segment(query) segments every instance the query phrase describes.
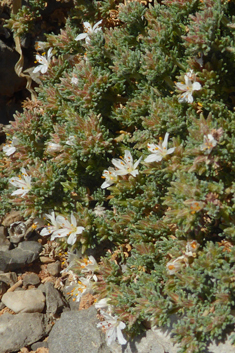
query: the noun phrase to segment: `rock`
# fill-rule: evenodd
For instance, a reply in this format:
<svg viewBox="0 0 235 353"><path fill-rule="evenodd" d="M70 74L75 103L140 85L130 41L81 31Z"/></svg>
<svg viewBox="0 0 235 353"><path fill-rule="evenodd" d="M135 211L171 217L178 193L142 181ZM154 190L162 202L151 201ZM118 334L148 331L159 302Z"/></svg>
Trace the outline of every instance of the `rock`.
<svg viewBox="0 0 235 353"><path fill-rule="evenodd" d="M5 251L9 250L10 246L10 242L7 238L7 232L5 227L4 226L0 226L0 251Z"/></svg>
<svg viewBox="0 0 235 353"><path fill-rule="evenodd" d="M43 292L45 293L46 297L46 312L53 315L57 313L62 311L62 310L65 305L65 301L63 301L62 297L59 291L55 288L51 282L46 282L43 286ZM40 286L41 291L42 290L42 286Z"/></svg>
<svg viewBox="0 0 235 353"><path fill-rule="evenodd" d="M49 352L48 348L43 347L39 347L36 351L35 353L49 353Z"/></svg>
<svg viewBox="0 0 235 353"><path fill-rule="evenodd" d="M55 260L51 258L44 256L40 256L40 261L43 263L51 263L55 262Z"/></svg>
<svg viewBox="0 0 235 353"><path fill-rule="evenodd" d="M42 248L42 245L37 242L33 241L22 241L17 248L3 252L4 251L0 251L0 271L11 271L20 268L25 265L31 263L38 258Z"/></svg>
<svg viewBox="0 0 235 353"><path fill-rule="evenodd" d="M31 345L31 350L35 351L40 348L48 348L48 343L45 341L41 341L43 342L37 342Z"/></svg>
<svg viewBox="0 0 235 353"><path fill-rule="evenodd" d="M39 312L39 313L43 311L45 304L45 297L40 289L31 289L29 290L23 290L12 292L8 292L3 295L2 300L2 301L5 305L16 313L30 313Z"/></svg>
<svg viewBox="0 0 235 353"><path fill-rule="evenodd" d="M0 273L0 281L2 281L6 283L9 287L13 286L17 281L17 276L15 272L11 272L7 273Z"/></svg>
<svg viewBox="0 0 235 353"><path fill-rule="evenodd" d="M8 313L6 313L0 316L0 353L17 352L23 347L30 345L38 341L48 333L47 323L43 314L37 313L20 313L16 315L12 315Z"/></svg>
<svg viewBox="0 0 235 353"><path fill-rule="evenodd" d="M173 344L170 339L171 338L166 339L161 335L162 336L158 336L154 331L148 330L143 334L138 336L129 342L124 346L119 345L117 342L113 343L110 347L112 353L134 353L132 352L139 353L166 353L164 352L173 353L177 353L179 347L173 345Z"/></svg>
<svg viewBox="0 0 235 353"><path fill-rule="evenodd" d="M0 295L2 295L6 292L9 287L5 282L1 281L0 282Z"/></svg>
<svg viewBox="0 0 235 353"><path fill-rule="evenodd" d="M49 263L47 266L47 271L48 271L50 275L54 276L58 276L60 273L61 268L60 261L57 261L53 263Z"/></svg>
<svg viewBox="0 0 235 353"><path fill-rule="evenodd" d="M49 335L48 341L49 351L51 353L85 353L111 353L105 342L104 336L100 330L98 330L96 326L98 321L96 315L98 314L94 306L86 310L77 311L63 312L60 319L56 322L51 331Z"/></svg>
<svg viewBox="0 0 235 353"><path fill-rule="evenodd" d="M40 283L40 279L39 276L35 273L26 273L23 277L23 286L26 287L29 285L35 285L35 286L39 284Z"/></svg>

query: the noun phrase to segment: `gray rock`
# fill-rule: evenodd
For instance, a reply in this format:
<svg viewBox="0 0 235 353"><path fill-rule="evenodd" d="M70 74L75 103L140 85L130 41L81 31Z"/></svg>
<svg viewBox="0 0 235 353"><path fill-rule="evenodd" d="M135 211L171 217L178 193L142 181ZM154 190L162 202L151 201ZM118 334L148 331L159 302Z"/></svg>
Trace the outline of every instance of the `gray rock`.
<svg viewBox="0 0 235 353"><path fill-rule="evenodd" d="M45 341L41 341L43 342L37 342L31 345L31 350L35 351L39 348L48 348L48 343Z"/></svg>
<svg viewBox="0 0 235 353"><path fill-rule="evenodd" d="M1 281L0 282L0 295L2 295L7 291L9 287L5 282Z"/></svg>
<svg viewBox="0 0 235 353"><path fill-rule="evenodd" d="M9 287L13 286L17 281L17 276L15 272L11 272L7 273L0 273L0 281L2 281L6 283Z"/></svg>
<svg viewBox="0 0 235 353"><path fill-rule="evenodd" d="M88 309L79 311L63 312L60 319L56 323L53 327L49 335L48 341L49 351L51 353L97 353L111 353L105 342L105 338L101 331L97 329L96 325L98 321L96 317L97 313L95 307L91 307Z"/></svg>
<svg viewBox="0 0 235 353"><path fill-rule="evenodd" d="M8 313L6 313L0 316L0 353L18 352L21 348L34 343L38 341L47 334L48 330L46 321L44 319L44 315L39 313L21 313L16 315L12 315Z"/></svg>
<svg viewBox="0 0 235 353"><path fill-rule="evenodd" d="M110 347L112 353L166 353L164 352L173 353L177 353L179 347L172 344L170 337L164 335L161 330L154 332L152 330L148 330L143 334L139 335L132 340L127 343L127 345L123 346L119 345L117 342L113 343Z"/></svg>
<svg viewBox="0 0 235 353"><path fill-rule="evenodd" d="M22 241L24 242L20 243L18 247L14 249L6 251L0 251L0 271L11 271L20 268L25 265L31 263L38 258L42 248L42 245L35 241Z"/></svg>
<svg viewBox="0 0 235 353"><path fill-rule="evenodd" d="M39 284L40 283L40 279L39 276L35 273L26 273L23 277L23 286L26 287L29 285L35 285L35 286Z"/></svg>
<svg viewBox="0 0 235 353"><path fill-rule="evenodd" d="M8 292L3 295L2 300L2 301L5 305L16 313L22 312L23 313L27 313L42 312L44 308L45 304L45 297L40 289L32 289L30 290L24 290L12 292Z"/></svg>
<svg viewBox="0 0 235 353"><path fill-rule="evenodd" d="M51 282L46 282L44 285L44 292L46 296L46 312L49 314L56 314L57 312L61 312L63 308L65 305L65 300L64 302L60 293L54 286Z"/></svg>
<svg viewBox="0 0 235 353"><path fill-rule="evenodd" d="M6 307L1 301L0 303L0 311Z"/></svg>
<svg viewBox="0 0 235 353"><path fill-rule="evenodd" d="M54 276L58 276L60 273L61 268L60 261L57 261L53 263L49 263L47 266L47 270L50 275Z"/></svg>
<svg viewBox="0 0 235 353"><path fill-rule="evenodd" d="M0 251L5 251L9 250L10 246L10 242L7 238L7 232L5 227L4 226L0 226Z"/></svg>

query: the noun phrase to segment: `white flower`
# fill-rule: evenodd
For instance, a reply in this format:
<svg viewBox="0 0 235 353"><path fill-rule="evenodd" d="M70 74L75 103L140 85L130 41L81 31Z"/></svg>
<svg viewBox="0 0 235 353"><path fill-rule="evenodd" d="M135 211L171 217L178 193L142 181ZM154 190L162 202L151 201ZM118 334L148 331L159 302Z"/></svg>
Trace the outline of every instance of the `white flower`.
<svg viewBox="0 0 235 353"><path fill-rule="evenodd" d="M45 145L47 145L46 150L47 153L51 153L60 152L62 148L62 146L58 143L50 142L50 141Z"/></svg>
<svg viewBox="0 0 235 353"><path fill-rule="evenodd" d="M205 205L204 202L200 201L197 201L192 199L188 199L183 202L184 204L190 207L191 214L195 214L195 213L200 211Z"/></svg>
<svg viewBox="0 0 235 353"><path fill-rule="evenodd" d="M94 257L93 256L89 256L88 259L86 258L83 259L80 265L82 269L81 272L83 273L92 272L93 275L95 271L99 268L97 263Z"/></svg>
<svg viewBox="0 0 235 353"><path fill-rule="evenodd" d="M102 20L100 20L92 27L89 22L84 22L83 25L84 29L84 33L79 34L75 39L76 41L85 39L86 44L88 44L90 41L90 35L97 32L101 30L101 28L99 27L102 22Z"/></svg>
<svg viewBox="0 0 235 353"><path fill-rule="evenodd" d="M114 341L115 343L117 337L119 344L124 345L128 342L127 341L124 337L121 330L125 329L126 325L125 323L119 320L117 316L113 316L109 314L102 310L100 310L101 314L104 318L105 320L98 323L97 325L98 329L100 326L102 329L106 334L106 341L108 346L110 346Z"/></svg>
<svg viewBox="0 0 235 353"><path fill-rule="evenodd" d="M102 189L106 188L110 186L117 181L118 177L118 176L115 169L113 167L109 167L108 170L104 170L102 177L103 178L107 179L102 183L101 187Z"/></svg>
<svg viewBox="0 0 235 353"><path fill-rule="evenodd" d="M195 240L191 240L193 241L188 241L186 245L186 250L185 254L186 256L190 256L194 257L196 254L196 252L199 246L199 243Z"/></svg>
<svg viewBox="0 0 235 353"><path fill-rule="evenodd" d="M93 214L94 212L95 216L100 217L104 217L105 215L105 211L106 211L105 207L98 205L94 207Z"/></svg>
<svg viewBox="0 0 235 353"><path fill-rule="evenodd" d="M185 80L185 84L183 83L177 82L176 85L178 89L184 92L184 93L181 94L178 100L181 104L181 102L185 102L192 103L193 101L193 91L202 89L201 88L201 84L198 82L196 82L196 74L192 71L194 70L190 70L189 72L185 74L184 78Z"/></svg>
<svg viewBox="0 0 235 353"><path fill-rule="evenodd" d="M212 134L207 134L209 135L204 135L204 142L201 146L201 148L200 146L201 151L205 151L206 153L210 153L213 148L217 145L217 141L214 138Z"/></svg>
<svg viewBox="0 0 235 353"><path fill-rule="evenodd" d="M179 271L181 269L186 265L187 267L188 263L188 260L186 256L183 255L171 261L166 264L167 269L169 274L172 275Z"/></svg>
<svg viewBox="0 0 235 353"><path fill-rule="evenodd" d="M175 147L168 149L167 148L169 133L167 133L166 132L163 143L161 137L160 140L159 145L152 144L148 144L148 148L150 152L152 152L145 160L145 162L149 163L152 162L159 162L169 154L173 153L175 149Z"/></svg>
<svg viewBox="0 0 235 353"><path fill-rule="evenodd" d="M16 146L18 145L19 141L17 137L13 136L12 141L8 141L8 144L4 144L3 148L3 152L8 156L12 155L16 150Z"/></svg>
<svg viewBox="0 0 235 353"><path fill-rule="evenodd" d="M9 183L19 188L20 189L16 190L11 194L12 196L17 195L21 195L21 197L24 197L31 189L31 176L28 175L25 169L22 166L21 171L22 174L17 177L14 177L9 180Z"/></svg>
<svg viewBox="0 0 235 353"><path fill-rule="evenodd" d="M77 85L78 83L78 78L74 76L73 76L71 80L71 83Z"/></svg>
<svg viewBox="0 0 235 353"><path fill-rule="evenodd" d="M58 221L60 224L60 229L57 231L52 233L51 240L53 240L56 238L64 237L68 236L67 243L70 245L76 244L75 243L77 239L77 234L81 234L85 228L81 226L77 226L77 222L76 219L72 213L71 214L71 222L70 222L65 218L62 215L58 220Z"/></svg>
<svg viewBox="0 0 235 353"><path fill-rule="evenodd" d="M72 135L70 135L68 139L65 143L70 146L75 146L75 141L76 137Z"/></svg>
<svg viewBox="0 0 235 353"><path fill-rule="evenodd" d="M35 44L35 49L38 51L45 51L48 47L48 43L46 42L41 41L37 41Z"/></svg>
<svg viewBox="0 0 235 353"><path fill-rule="evenodd" d="M50 64L52 55L52 48L49 48L48 52L47 53L47 57L46 57L42 55L37 54L36 57L37 63L38 61L40 65L36 66L33 71L33 73L36 73L40 71L42 74L46 73Z"/></svg>
<svg viewBox="0 0 235 353"><path fill-rule="evenodd" d="M41 232L40 231L40 235L45 236L50 234L53 233L53 238L57 237L56 236L56 234L60 233L59 229L61 228L61 224L64 220L64 217L59 215L55 217L55 214L53 210L50 216L50 214L45 214L46 218L50 221L51 225L46 226L48 227L43 228Z"/></svg>
<svg viewBox="0 0 235 353"><path fill-rule="evenodd" d="M15 154L16 148L12 143L8 143L10 144L5 144L3 147L3 152L8 156L12 155L14 152Z"/></svg>
<svg viewBox="0 0 235 353"><path fill-rule="evenodd" d="M142 158L141 156L133 165L133 159L131 154L129 150L125 150L125 154L123 159L112 159L113 166L114 165L117 169L115 172L116 175L125 175L130 174L135 177L139 174L139 171L136 169L140 162Z"/></svg>

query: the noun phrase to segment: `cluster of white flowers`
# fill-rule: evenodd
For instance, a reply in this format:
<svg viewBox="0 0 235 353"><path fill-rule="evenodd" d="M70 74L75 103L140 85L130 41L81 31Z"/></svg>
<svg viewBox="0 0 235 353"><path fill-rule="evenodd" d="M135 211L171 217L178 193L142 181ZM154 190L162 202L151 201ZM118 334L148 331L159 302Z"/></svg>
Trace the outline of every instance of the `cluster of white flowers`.
<svg viewBox="0 0 235 353"><path fill-rule="evenodd" d="M100 188L106 188L112 185L118 181L118 176L124 176L129 174L135 177L140 173L137 168L142 158L141 156L134 164L133 158L129 150L125 150L124 158L118 159L113 158L112 161L113 165L117 168L110 167L102 173L102 177L106 179ZM148 163L155 162L159 162L163 159L168 155L174 153L175 147L168 149L167 148L169 133L166 133L163 142L161 137L158 145L154 144L148 144L148 148L151 153L144 161Z"/></svg>
<svg viewBox="0 0 235 353"><path fill-rule="evenodd" d="M68 291L67 294L71 296L74 301L78 302L81 300L82 296L88 293L93 295L94 289L94 283L98 281L97 277L94 272L98 270L99 268L98 264L93 256L89 256L88 258L78 259L78 255L70 253L71 260L68 266L65 270L61 271L64 275L69 274L69 280L70 284L64 288ZM82 276L76 275L73 271L73 269L81 270L79 271L84 275Z"/></svg>
<svg viewBox="0 0 235 353"><path fill-rule="evenodd" d="M56 238L63 238L68 236L67 241L68 245L74 245L77 239L77 235L81 234L84 230L85 228L81 226L77 226L77 221L72 212L71 215L71 221L70 221L66 218L63 216L59 215L55 216L54 210L51 214L46 214L47 219L49 220L51 224L44 228L40 233L40 235L44 236L52 234L51 235L51 240L54 240Z"/></svg>
<svg viewBox="0 0 235 353"><path fill-rule="evenodd" d="M93 256L89 256L81 259L75 254L70 254L70 262L67 268L61 272L69 274L73 281L65 288L68 292L66 293L72 297L73 301L80 302L81 298L86 294L94 294L94 285L98 280L97 275L96 277L95 272L99 270L99 266L97 262ZM97 327L102 329L106 336L107 345L111 345L117 339L119 344L125 345L127 342L122 333L122 330L126 327L125 323L119 320L117 316L113 314L113 306L108 303L110 299L104 298L99 301L95 303L95 308L100 311L100 316L102 316L102 320L97 324ZM82 277L78 276L73 273L73 269L76 269L84 275ZM55 218L53 214L53 223Z"/></svg>
<svg viewBox="0 0 235 353"><path fill-rule="evenodd" d="M113 165L117 168L116 169L110 166L108 170L104 170L102 177L106 179L104 183L101 186L101 188L105 188L110 186L118 180L118 176L124 176L129 174L135 177L137 176L139 172L137 168L142 158L141 156L134 164L133 159L133 158L129 150L125 150L125 154L123 159L117 159L113 158L112 161Z"/></svg>
<svg viewBox="0 0 235 353"><path fill-rule="evenodd" d="M168 262L166 265L167 270L170 275L172 275L174 274L183 268L183 267L188 266L188 258L190 257L194 257L196 256L196 252L199 246L198 242L195 240L191 240L193 241L188 241L186 245L186 249L184 255L180 256L177 258L173 260Z"/></svg>
<svg viewBox="0 0 235 353"><path fill-rule="evenodd" d="M190 70L190 71L186 73L184 77L185 83L181 82L177 82L176 85L176 87L180 90L184 92L179 96L178 101L181 103L185 102L190 103L194 102L193 101L193 92L201 89L201 85L200 83L196 81L196 74L192 71L194 70Z"/></svg>
<svg viewBox="0 0 235 353"><path fill-rule="evenodd" d="M41 74L45 74L48 70L53 55L52 50L53 52L53 48L49 48L46 55L44 52L41 56L40 54L36 54L36 64L38 61L39 65L34 68L32 72L35 74L36 73L41 72ZM75 39L77 41L85 39L85 43L88 44L90 43L90 36L94 33L96 33L102 29L100 26L103 20L99 20L93 27L89 22L84 22L83 25L84 28L84 32L79 34ZM37 42L36 49L39 50L45 50L47 46L47 42ZM78 84L78 80L74 75L71 80L72 85L73 84ZM86 54L84 57L85 61L86 59Z"/></svg>

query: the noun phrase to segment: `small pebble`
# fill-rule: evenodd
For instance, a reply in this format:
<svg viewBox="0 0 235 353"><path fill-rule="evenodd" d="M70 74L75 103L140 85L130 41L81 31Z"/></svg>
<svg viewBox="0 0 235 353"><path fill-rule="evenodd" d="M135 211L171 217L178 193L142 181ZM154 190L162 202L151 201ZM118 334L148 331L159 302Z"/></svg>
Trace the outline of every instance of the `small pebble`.
<svg viewBox="0 0 235 353"><path fill-rule="evenodd" d="M52 259L49 257L44 256L40 256L40 261L43 263L54 263L55 261L56 260Z"/></svg>
<svg viewBox="0 0 235 353"><path fill-rule="evenodd" d="M53 276L58 276L60 274L61 268L60 261L55 261L57 262L48 264L47 269L48 273Z"/></svg>
<svg viewBox="0 0 235 353"><path fill-rule="evenodd" d="M26 287L30 285L35 285L36 287L36 285L40 284L40 280L39 276L35 273L26 273L23 277L23 286Z"/></svg>

